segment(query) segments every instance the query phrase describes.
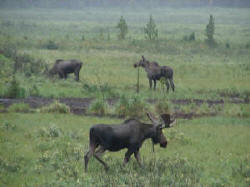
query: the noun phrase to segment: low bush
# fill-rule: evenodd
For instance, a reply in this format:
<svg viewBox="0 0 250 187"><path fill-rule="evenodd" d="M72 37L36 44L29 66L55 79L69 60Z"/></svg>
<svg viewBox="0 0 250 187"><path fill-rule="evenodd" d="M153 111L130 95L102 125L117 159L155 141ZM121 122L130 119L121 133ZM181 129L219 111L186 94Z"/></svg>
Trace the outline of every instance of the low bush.
<svg viewBox="0 0 250 187"><path fill-rule="evenodd" d="M171 113L171 111L169 103L168 104L167 100L159 100L155 105L155 110L157 114Z"/></svg>
<svg viewBox="0 0 250 187"><path fill-rule="evenodd" d="M136 118L140 118L144 116L147 109L148 108L147 104L144 99L140 96L133 96L129 98L124 95L122 95L119 100L116 106L115 110L116 114L120 117L127 117Z"/></svg>
<svg viewBox="0 0 250 187"><path fill-rule="evenodd" d="M13 72L11 73L15 73L18 71L23 73L27 76L31 76L31 74L36 74L44 72L48 67L47 63L46 63L41 59L35 59L31 56L27 54L20 54L18 53L16 45L15 45L11 43L6 43L2 45L0 45L0 50L3 55L13 61L13 63L8 63L8 66L12 66L10 68ZM2 60L2 58L0 58L1 62Z"/></svg>
<svg viewBox="0 0 250 187"><path fill-rule="evenodd" d="M211 109L207 103L204 103L200 105L197 109L196 113L199 114L207 114L212 112L212 107Z"/></svg>
<svg viewBox="0 0 250 187"><path fill-rule="evenodd" d="M25 103L14 103L16 104L12 104L12 105L8 107L8 112L30 112L31 110L29 105Z"/></svg>
<svg viewBox="0 0 250 187"><path fill-rule="evenodd" d="M7 121L4 121L1 125L0 127L5 130L15 130L16 129L16 125L14 125Z"/></svg>
<svg viewBox="0 0 250 187"><path fill-rule="evenodd" d="M51 50L55 50L59 48L58 44L56 44L56 42L52 40L48 40L44 45L44 48L47 49Z"/></svg>
<svg viewBox="0 0 250 187"><path fill-rule="evenodd" d="M26 95L26 90L22 87L20 85L19 80L18 82L14 76L13 75L12 80L7 87L7 91L6 89L5 93L3 93L3 96L9 98L24 98Z"/></svg>
<svg viewBox="0 0 250 187"><path fill-rule="evenodd" d="M27 54L19 54L15 56L14 72L19 71L25 74L25 76L29 77L30 76L33 74L36 74L44 72L48 67L46 66L48 66L43 60L39 59L35 59L29 55Z"/></svg>
<svg viewBox="0 0 250 187"><path fill-rule="evenodd" d="M194 41L195 39L195 32L193 32L189 35L185 35L183 38L184 41Z"/></svg>
<svg viewBox="0 0 250 187"><path fill-rule="evenodd" d="M29 95L32 96L40 96L40 93L38 87L35 85L33 85L29 90Z"/></svg>
<svg viewBox="0 0 250 187"><path fill-rule="evenodd" d="M94 114L97 115L103 116L103 115L107 114L108 108L108 104L102 99L99 98L97 99L91 103L91 105L89 107L89 112Z"/></svg>
<svg viewBox="0 0 250 187"><path fill-rule="evenodd" d="M70 107L65 104L61 103L60 102L56 100L57 101L55 101L48 106L45 106L39 109L38 108L38 112L47 113L70 113Z"/></svg>
<svg viewBox="0 0 250 187"><path fill-rule="evenodd" d="M118 93L111 87L107 84L108 83L99 86L95 85L90 85L86 83L84 83L82 88L83 88L82 92L85 93L90 94L94 96L99 95L104 98L106 99L111 98L117 97L118 95Z"/></svg>
<svg viewBox="0 0 250 187"><path fill-rule="evenodd" d="M250 108L249 104L231 104L228 103L224 104L224 115L234 117L250 117Z"/></svg>
<svg viewBox="0 0 250 187"><path fill-rule="evenodd" d="M63 131L58 127L55 125L53 124L48 127L44 127L38 130L38 136L43 137L49 137L53 138L58 137L63 134Z"/></svg>

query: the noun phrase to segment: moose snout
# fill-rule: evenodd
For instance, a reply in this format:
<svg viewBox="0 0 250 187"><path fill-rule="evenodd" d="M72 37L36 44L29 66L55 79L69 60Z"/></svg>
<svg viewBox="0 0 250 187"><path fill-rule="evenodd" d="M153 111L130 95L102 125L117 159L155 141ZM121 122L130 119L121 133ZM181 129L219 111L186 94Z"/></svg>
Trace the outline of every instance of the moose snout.
<svg viewBox="0 0 250 187"><path fill-rule="evenodd" d="M160 143L160 147L165 148L167 147L167 141L162 142Z"/></svg>
<svg viewBox="0 0 250 187"><path fill-rule="evenodd" d="M138 66L135 62L134 67L135 68Z"/></svg>

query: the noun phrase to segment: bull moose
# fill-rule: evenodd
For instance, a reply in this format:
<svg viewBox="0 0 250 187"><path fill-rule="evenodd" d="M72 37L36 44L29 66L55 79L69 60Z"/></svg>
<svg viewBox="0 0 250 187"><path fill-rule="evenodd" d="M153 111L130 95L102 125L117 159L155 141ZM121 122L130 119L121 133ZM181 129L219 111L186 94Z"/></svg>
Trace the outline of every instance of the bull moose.
<svg viewBox="0 0 250 187"><path fill-rule="evenodd" d="M152 80L154 83L154 91L156 88L156 81L162 79L160 78L164 78L166 79L166 83L167 91L169 91L169 82L173 91L175 90L175 86L173 80L173 70L171 67L167 66L161 66L156 62L151 62L147 60L146 60L144 56L142 56L142 58L139 62L134 64L134 66L135 68L140 66L144 68L147 73L147 76L149 80L149 85L151 90L152 86Z"/></svg>
<svg viewBox="0 0 250 187"><path fill-rule="evenodd" d="M167 128L172 127L175 121L171 119L169 114L162 114L161 119L163 120L164 124L152 117L151 113L147 113L148 118L152 121L152 124L147 124L143 123L138 120L134 119L130 119L126 120L121 124L117 125L111 125L99 124L95 125L90 128L89 137L89 148L88 152L84 155L85 165L85 172L87 172L87 168L88 162L91 156L93 156L104 166L105 170L108 170L108 165L99 157L107 150L113 152L115 152L125 148L127 148L127 152L125 153L124 166L128 161L133 153L140 167L141 166L139 150L145 140L151 138L153 144L158 144L159 142L161 148L166 148L167 144L167 140L162 131L163 128Z"/></svg>
<svg viewBox="0 0 250 187"><path fill-rule="evenodd" d="M78 81L79 81L79 73L81 69L83 63L79 61L74 59L70 60L67 60L57 59L52 69L50 69L49 74L49 75L53 75L58 74L60 78L65 79L67 79L67 74L72 73L76 74L75 75L75 80Z"/></svg>

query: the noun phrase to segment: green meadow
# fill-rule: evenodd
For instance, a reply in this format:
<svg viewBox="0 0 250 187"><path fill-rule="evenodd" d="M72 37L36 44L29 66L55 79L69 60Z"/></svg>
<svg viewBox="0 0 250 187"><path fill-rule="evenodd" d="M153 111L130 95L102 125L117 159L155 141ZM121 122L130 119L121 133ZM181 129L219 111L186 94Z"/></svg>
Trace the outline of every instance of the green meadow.
<svg viewBox="0 0 250 187"><path fill-rule="evenodd" d="M8 108L0 103L0 118L0 186L250 186L250 108L249 104L250 94L250 12L248 8L215 8L157 8L151 9L135 8L125 9L111 8L89 8L78 10L56 9L0 9L0 98L14 97L19 98L39 97L46 98L92 98L98 102L90 105L86 114L76 115L69 113L69 109L64 104L59 112L50 108L34 109L23 103L13 105ZM89 172L85 174L83 166L83 157L88 148L88 133L91 126L98 123L118 124L128 117L138 117L147 122L145 114L148 110L156 114L166 111L172 113L178 112L203 114L214 113L212 117L207 116L188 120L178 118L176 127L164 130L169 145L165 150L156 145L153 154L151 141L147 140L141 148L143 167L139 167L133 157L125 168L122 164L125 150L115 153L106 153L103 158L111 168L107 173L100 163L92 158L89 163ZM156 91L150 90L146 73L140 68L140 93L136 93L137 71L132 65L140 60L143 54L147 59L173 68L176 91L167 93L162 84L158 81ZM70 75L67 80L62 80L57 77L49 78L46 71L52 67L56 59L77 59L83 62L79 82L74 81L74 76ZM158 39L151 41L145 39L144 28L152 14L159 33ZM206 42L205 30L211 13L215 19L215 46L211 47ZM119 30L115 27L122 15L125 19L129 29L125 40L118 40ZM207 100L223 100L223 104L211 106L205 103L200 105L195 104L194 99ZM19 61L22 67L13 74L14 63ZM172 100L189 100L188 104L173 104ZM107 99L116 100L116 104L110 105L105 103ZM196 40L186 40L194 31Z"/></svg>

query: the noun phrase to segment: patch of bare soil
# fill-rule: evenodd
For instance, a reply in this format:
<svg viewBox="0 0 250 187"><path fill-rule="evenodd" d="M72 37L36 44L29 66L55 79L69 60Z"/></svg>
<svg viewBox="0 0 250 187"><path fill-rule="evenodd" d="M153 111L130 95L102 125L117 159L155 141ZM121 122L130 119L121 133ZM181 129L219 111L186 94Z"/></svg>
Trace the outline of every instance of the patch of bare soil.
<svg viewBox="0 0 250 187"><path fill-rule="evenodd" d="M6 112L8 107L13 104L16 103L24 103L29 104L30 107L36 109L50 104L56 100L69 106L71 110L72 113L79 115L86 114L86 111L91 103L94 99L92 98L64 98L54 99L50 98L32 97L28 97L30 98L20 99L14 99L0 98L0 105L4 106L4 109L0 111L1 112ZM215 105L219 105L224 104L225 101L223 99L217 100L211 100L191 99L181 99L177 100L171 100L172 104L187 105L193 103L194 103L199 106L204 103L206 103L210 106ZM217 114L215 113L197 114L192 112L188 113L184 113L180 111L175 111L174 114L177 118L190 119L199 117L210 116L214 116ZM233 98L230 100L226 102L228 102L238 104L244 103L245 104L250 104L249 100L245 100L238 98ZM108 105L113 105L116 103L117 99L109 99L106 101L110 104ZM150 103L154 103L157 101L151 100L147 101ZM113 114L112 117L114 117Z"/></svg>

